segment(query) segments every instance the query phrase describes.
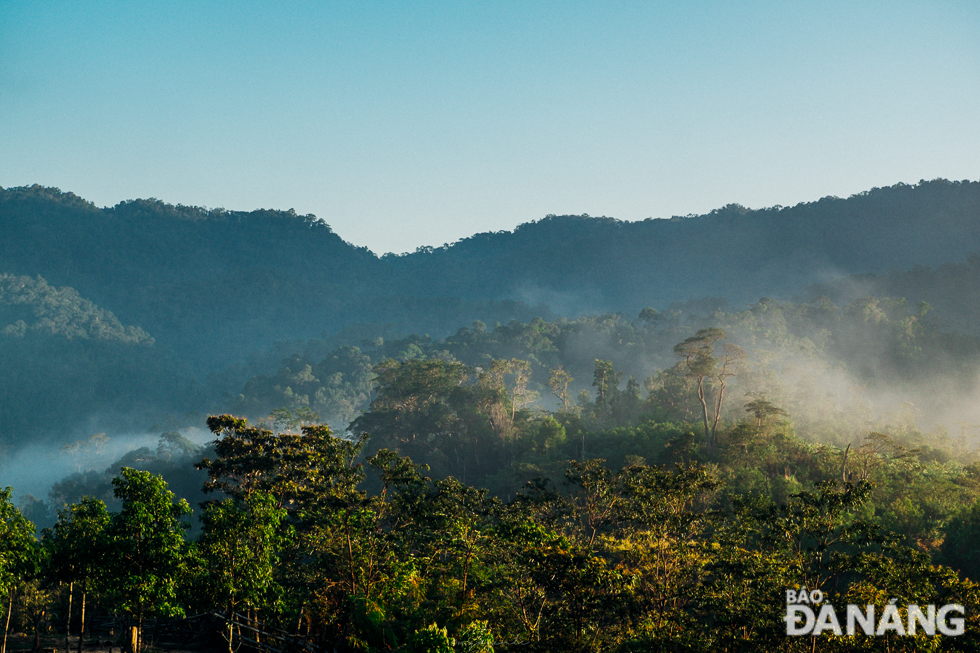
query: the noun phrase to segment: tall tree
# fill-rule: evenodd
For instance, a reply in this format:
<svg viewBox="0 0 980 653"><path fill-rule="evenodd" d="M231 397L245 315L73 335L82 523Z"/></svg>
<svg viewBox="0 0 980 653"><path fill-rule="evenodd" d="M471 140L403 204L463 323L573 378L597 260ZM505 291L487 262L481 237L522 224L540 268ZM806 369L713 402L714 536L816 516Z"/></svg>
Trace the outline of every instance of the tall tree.
<svg viewBox="0 0 980 653"><path fill-rule="evenodd" d="M725 331L719 328L711 327L700 330L693 336L674 346L674 354L681 359L680 365L684 370L686 376L694 381L697 395L702 411L706 451L711 454L715 449L717 428L719 423L728 379L736 376L745 357L744 350L731 343L726 343L721 360L715 356L715 345L726 337ZM712 381L717 387L710 411L708 403L706 381Z"/></svg>
<svg viewBox="0 0 980 653"><path fill-rule="evenodd" d="M549 386L558 400L562 402L562 412L568 412L570 405L568 387L574 378L560 366L558 368L550 370Z"/></svg>
<svg viewBox="0 0 980 653"><path fill-rule="evenodd" d="M37 550L34 525L24 517L11 501L12 488L8 487L0 492L0 589L6 593L3 639L0 653L6 653L7 637L17 586L36 570Z"/></svg>
<svg viewBox="0 0 980 653"><path fill-rule="evenodd" d="M122 501L121 511L113 515L108 531L108 539L112 552L106 571L106 589L116 605L136 619L136 653L143 647L142 625L145 617L156 613L168 615L180 614L182 610L177 601L176 587L186 558L186 545L183 534L188 525L180 520L191 512L186 500L175 501L174 496L161 476L129 468L123 468L113 482L115 496Z"/></svg>
<svg viewBox="0 0 980 653"><path fill-rule="evenodd" d="M713 445L717 442L717 430L721 415L728 379L737 376L746 357L744 350L732 343L725 343L722 355L714 374L713 379L717 385L714 401L711 431L711 437Z"/></svg>
<svg viewBox="0 0 980 653"><path fill-rule="evenodd" d="M71 622L71 594L77 583L81 589L81 616L78 649L81 653L84 638L87 594L99 580L106 561L105 540L111 518L103 501L90 497L84 497L81 501L59 512L58 520L51 531L45 531L51 551L51 567L58 578L69 585L69 614L66 621ZM66 640L70 629L66 627Z"/></svg>
<svg viewBox="0 0 980 653"><path fill-rule="evenodd" d="M596 359L592 384L596 389L597 394L595 402L597 409L601 408L606 409L617 393L619 383L622 377L622 372L615 371L611 361Z"/></svg>
<svg viewBox="0 0 980 653"><path fill-rule="evenodd" d="M477 454L471 431L460 417L460 410L473 409L471 387L465 385L471 371L464 364L437 360L412 360L401 363L390 359L376 367L376 396L369 410L356 419L349 427L355 432L365 432L371 434L373 443L380 447L389 447L417 459L424 459L442 470L464 478L467 453Z"/></svg>
<svg viewBox="0 0 980 653"><path fill-rule="evenodd" d="M203 531L198 544L198 552L203 562L203 575L198 585L207 594L208 606L223 607L227 613L229 653L237 648L234 644L236 613L240 608L257 610L277 602L274 592L276 585L274 575L279 559L277 529L286 512L276 507L276 499L258 491L246 500L229 499L208 504L202 517Z"/></svg>

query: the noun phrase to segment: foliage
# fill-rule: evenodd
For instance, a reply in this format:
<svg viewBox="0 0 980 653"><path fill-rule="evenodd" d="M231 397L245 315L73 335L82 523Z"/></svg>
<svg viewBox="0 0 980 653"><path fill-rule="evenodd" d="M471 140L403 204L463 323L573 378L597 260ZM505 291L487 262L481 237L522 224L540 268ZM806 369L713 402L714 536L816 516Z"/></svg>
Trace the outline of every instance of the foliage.
<svg viewBox="0 0 980 653"><path fill-rule="evenodd" d="M107 538L111 517L105 505L101 500L90 497L84 497L78 502L58 512L58 520L54 527L45 533L45 540L51 551L51 571L62 582L85 584L96 584L103 580L103 572L109 566Z"/></svg>
<svg viewBox="0 0 980 653"><path fill-rule="evenodd" d="M34 536L35 527L23 517L11 501L12 488L8 487L0 492L0 590L7 592L23 577L30 577L37 558Z"/></svg>
<svg viewBox="0 0 980 653"><path fill-rule="evenodd" d="M151 614L175 615L184 612L177 596L177 587L184 570L187 553L183 533L187 526L180 519L191 512L185 500L174 501L174 496L160 476L125 467L118 478L113 479L114 494L123 503L120 512L113 515L108 528L108 547L111 552L105 559L105 588L110 601L120 609L134 616L138 622L140 640L143 618ZM138 639L137 648L142 645Z"/></svg>

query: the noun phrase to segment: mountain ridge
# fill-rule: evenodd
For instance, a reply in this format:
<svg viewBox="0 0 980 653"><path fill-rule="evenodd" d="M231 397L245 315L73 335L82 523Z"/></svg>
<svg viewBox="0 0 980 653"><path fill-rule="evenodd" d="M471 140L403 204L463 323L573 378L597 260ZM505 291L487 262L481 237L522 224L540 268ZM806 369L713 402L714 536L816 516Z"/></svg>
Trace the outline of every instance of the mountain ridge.
<svg viewBox="0 0 980 653"><path fill-rule="evenodd" d="M406 330L444 335L471 321L527 320L550 309L560 314L637 310L705 297L725 297L735 306L766 296L792 298L803 288L840 277L962 262L980 250L980 182L935 180L872 189L846 198L828 197L787 207L749 209L733 203L703 215L629 222L607 217L550 215L508 231L480 233L440 247L380 256L343 240L324 220L290 210L231 211L168 204L160 200L130 200L102 209L74 194L39 186L0 189L0 273L43 277L52 286L69 286L129 324L138 325L181 356L199 357L208 364L238 360L277 341L316 337L366 322L397 323Z"/></svg>

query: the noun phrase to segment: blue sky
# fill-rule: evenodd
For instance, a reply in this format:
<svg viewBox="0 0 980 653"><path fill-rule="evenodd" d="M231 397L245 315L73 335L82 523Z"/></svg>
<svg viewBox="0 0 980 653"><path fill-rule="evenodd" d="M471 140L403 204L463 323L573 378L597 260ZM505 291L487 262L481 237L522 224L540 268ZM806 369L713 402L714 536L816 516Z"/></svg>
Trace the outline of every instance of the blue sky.
<svg viewBox="0 0 980 653"><path fill-rule="evenodd" d="M38 183L60 187L105 206L138 197L227 209L290 208L322 217L345 239L380 253L454 241L477 232L508 229L551 213L586 213L630 220L705 212L734 201L751 207L786 205L924 178L980 179L980 4L974 0L917 2L354 2L61 2L0 0L0 187Z"/></svg>

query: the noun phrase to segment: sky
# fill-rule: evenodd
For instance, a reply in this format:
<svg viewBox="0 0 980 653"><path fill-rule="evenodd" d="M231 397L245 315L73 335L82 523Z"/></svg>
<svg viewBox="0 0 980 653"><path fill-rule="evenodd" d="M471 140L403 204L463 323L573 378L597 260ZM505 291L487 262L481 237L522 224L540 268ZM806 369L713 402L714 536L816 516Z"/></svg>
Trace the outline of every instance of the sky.
<svg viewBox="0 0 980 653"><path fill-rule="evenodd" d="M607 215L628 221L705 212L733 202L754 208L790 204L923 179L980 180L980 3L975 0L883 1L486 2L185 2L0 0L0 186L52 185L106 207L128 199L154 197L170 203L243 210L271 208L316 214L346 240L380 254L450 243L478 232L506 230L551 214Z"/></svg>

